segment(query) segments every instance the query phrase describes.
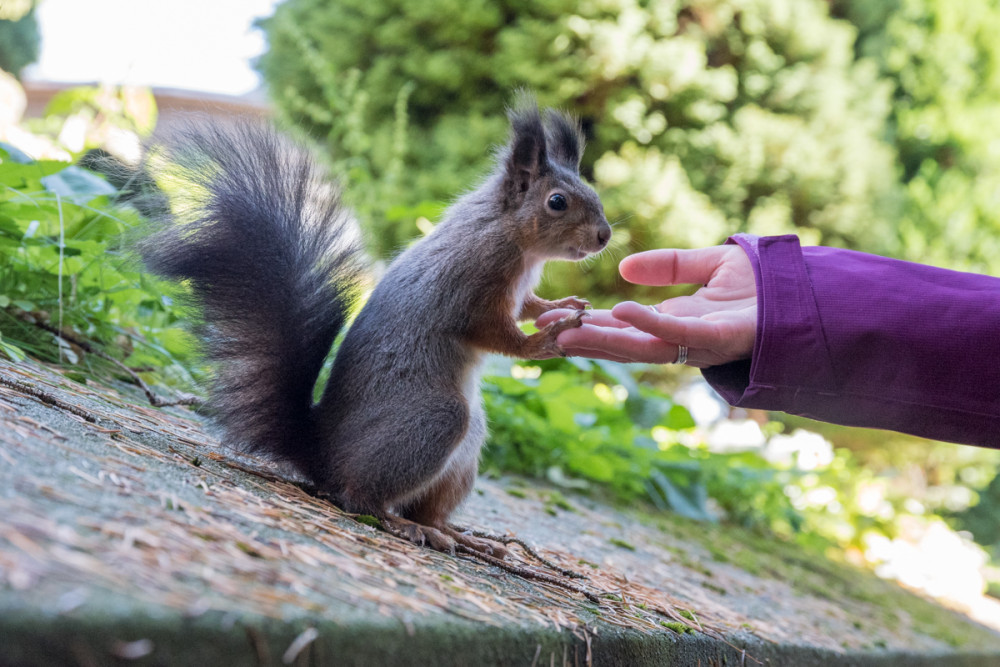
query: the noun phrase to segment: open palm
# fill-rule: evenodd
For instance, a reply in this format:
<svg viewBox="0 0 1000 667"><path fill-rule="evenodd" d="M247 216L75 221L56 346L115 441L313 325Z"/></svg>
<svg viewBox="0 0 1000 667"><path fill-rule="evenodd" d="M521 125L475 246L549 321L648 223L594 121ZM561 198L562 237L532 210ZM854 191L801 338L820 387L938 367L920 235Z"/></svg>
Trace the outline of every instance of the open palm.
<svg viewBox="0 0 1000 667"><path fill-rule="evenodd" d="M678 345L689 347L688 366L706 367L746 358L751 355L756 334L757 298L753 268L744 251L734 244L693 250L656 250L635 254L622 261L620 271L623 277L633 283L648 285L703 284L693 295L668 299L653 307L625 301L612 309L591 311L583 326L560 334L558 341L567 354L625 362L672 363L678 358ZM567 314L561 311L551 311L538 318L538 325L542 326Z"/></svg>

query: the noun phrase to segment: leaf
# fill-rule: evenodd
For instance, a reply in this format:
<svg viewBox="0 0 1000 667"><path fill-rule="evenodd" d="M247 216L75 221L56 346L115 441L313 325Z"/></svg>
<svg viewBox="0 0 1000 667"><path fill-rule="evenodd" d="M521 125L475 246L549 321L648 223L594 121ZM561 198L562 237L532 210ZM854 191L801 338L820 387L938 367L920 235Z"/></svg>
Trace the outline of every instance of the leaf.
<svg viewBox="0 0 1000 667"><path fill-rule="evenodd" d="M28 225L23 235L23 239L30 239L34 237L36 233L40 226L40 222L37 220L32 220Z"/></svg>
<svg viewBox="0 0 1000 667"><path fill-rule="evenodd" d="M549 481L558 486L565 488L582 490L590 487L590 485L586 480L576 479L566 476L562 468L558 466L550 466L546 471L546 476Z"/></svg>
<svg viewBox="0 0 1000 667"><path fill-rule="evenodd" d="M677 430L693 428L696 426L696 422L688 409L681 405L673 404L670 408L665 422L661 425L673 430Z"/></svg>
<svg viewBox="0 0 1000 667"><path fill-rule="evenodd" d="M619 363L603 360L596 360L595 362L603 372L613 379L627 390L629 397L635 396L639 396L640 392L639 386L629 369L628 366Z"/></svg>
<svg viewBox="0 0 1000 667"><path fill-rule="evenodd" d="M534 389L525 383L510 377L496 376L490 376L483 379L485 383L494 387L500 392L507 395L514 396L523 395Z"/></svg>
<svg viewBox="0 0 1000 667"><path fill-rule="evenodd" d="M572 383L572 378L568 373L558 372L546 372L542 374L538 387L538 391L543 394L548 394L552 395L557 394Z"/></svg>
<svg viewBox="0 0 1000 667"><path fill-rule="evenodd" d="M26 353L20 348L12 344L3 341L2 335L0 335L0 349L11 361L20 362L26 358Z"/></svg>
<svg viewBox="0 0 1000 667"><path fill-rule="evenodd" d="M629 416L636 424L645 429L651 428L660 424L662 419L669 414L674 405L670 400L654 396L643 396L638 393L630 394L624 405Z"/></svg>
<svg viewBox="0 0 1000 667"><path fill-rule="evenodd" d="M566 357L563 361L570 364L580 370L588 373L592 371L595 362L591 360L581 357Z"/></svg>
<svg viewBox="0 0 1000 667"><path fill-rule="evenodd" d="M716 521L715 517L708 508L707 503L708 495L706 487L699 482L693 482L685 488L676 485L658 470L654 470L649 474L654 486L662 494L663 498L673 511L688 518L701 521Z"/></svg>
<svg viewBox="0 0 1000 667"><path fill-rule="evenodd" d="M613 479L614 473L607 457L591 453L579 453L572 456L567 462L571 469L584 476L595 481L602 482L607 482Z"/></svg>
<svg viewBox="0 0 1000 667"><path fill-rule="evenodd" d="M11 236L19 239L22 235L21 227L15 219L9 216L0 214L0 233Z"/></svg>
<svg viewBox="0 0 1000 667"><path fill-rule="evenodd" d="M1 157L7 156L13 162L21 164L29 164L33 161L31 157L12 144L9 144L5 142L0 142L0 153L4 154L0 156Z"/></svg>
<svg viewBox="0 0 1000 667"><path fill-rule="evenodd" d="M76 166L68 166L60 172L43 177L41 181L46 190L78 204L84 203L98 196L116 194L117 190L102 178L91 172Z"/></svg>
<svg viewBox="0 0 1000 667"><path fill-rule="evenodd" d="M576 430L577 424L575 419L576 413L570 405L558 395L548 396L544 402L545 408L545 415L553 427L563 431L571 433Z"/></svg>

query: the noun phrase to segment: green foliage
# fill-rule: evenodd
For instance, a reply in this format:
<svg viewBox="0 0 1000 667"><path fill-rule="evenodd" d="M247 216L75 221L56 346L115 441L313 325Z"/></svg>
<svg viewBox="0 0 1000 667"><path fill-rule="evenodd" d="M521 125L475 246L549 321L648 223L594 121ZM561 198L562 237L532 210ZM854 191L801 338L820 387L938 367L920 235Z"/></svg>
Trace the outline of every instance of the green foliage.
<svg viewBox="0 0 1000 667"><path fill-rule="evenodd" d="M627 0L467 3L439 0L424 3L288 0L265 23L271 50L259 63L283 116L315 135L327 137L337 161L362 161L371 177L358 207L378 238L392 239L378 250L391 250L416 232L414 205L450 198L483 171L491 147L503 141L507 127L502 113L518 86L533 90L542 104L566 108L580 115L591 141L582 166L604 199L609 219L628 222L616 228L615 251L717 243L737 230L776 234L799 230L807 240L858 246L889 253L897 243L888 219L898 198L892 150L881 139L889 107L889 87L878 79L874 65L853 59L854 27L830 17L822 0L710 0L649 3ZM588 275L566 265L551 269L560 291L598 297L616 283L614 262L604 262ZM407 133L400 134L400 100L405 100ZM365 142L350 137L357 123L364 123ZM395 216L384 216L389 201L402 207Z"/></svg>
<svg viewBox="0 0 1000 667"><path fill-rule="evenodd" d="M594 484L624 501L642 500L697 520L715 520L720 513L741 525L792 534L802 527L803 519L783 490L801 476L792 470L779 470L755 453L715 454L700 445L681 444L695 424L688 410L654 387L636 381L628 369L615 363L573 359L544 361L532 366L494 367L484 380L484 397L490 417L491 439L484 455L484 466L538 477L568 488L588 488Z"/></svg>
<svg viewBox="0 0 1000 667"><path fill-rule="evenodd" d="M795 460L766 460L758 449L720 453L705 445L705 431L695 427L688 409L672 400L668 393L635 379L635 369L608 362L564 358L525 365L496 360L484 379L484 395L492 433L483 458L483 470L513 472L545 480L563 488L606 493L625 503L646 502L693 520L713 522L722 519L760 532L792 538L803 544L823 547L834 544L864 549L867 533L893 536L899 525L916 517L929 517L969 506L969 486L980 488L989 481L996 461L995 452L922 442L881 433L881 446L871 450L835 449L831 461L800 467ZM988 514L996 504L994 487L983 492L983 509L956 515L957 524L987 538L996 534L996 521ZM545 508L552 514L573 509L550 497ZM792 435L804 435L800 428L822 426L799 418ZM772 423L767 430L773 434L780 432L781 425Z"/></svg>
<svg viewBox="0 0 1000 667"><path fill-rule="evenodd" d="M974 537L976 542L989 548L994 560L1000 555L1000 507L1000 476L996 476L980 494L979 501L976 505L955 514L952 518L954 523L958 529L969 531Z"/></svg>
<svg viewBox="0 0 1000 667"><path fill-rule="evenodd" d="M181 329L170 297L135 268L120 249L123 234L139 222L136 212L112 204L116 191L103 179L79 167L56 161L34 161L12 147L0 144L0 262L0 351L16 361L26 352L44 360L78 363L79 355L48 332L33 325L36 320L100 344L113 355L117 349L128 351L126 362L135 366L164 367L166 377L185 378L187 373L179 362L190 355L189 337Z"/></svg>
<svg viewBox="0 0 1000 667"><path fill-rule="evenodd" d="M32 2L14 1L8 3L11 7L0 8L0 69L19 77L23 68L37 60L40 52L40 32Z"/></svg>
<svg viewBox="0 0 1000 667"><path fill-rule="evenodd" d="M152 91L148 88L129 86L115 86L104 84L97 86L81 86L65 89L53 96L46 107L44 120L35 124L54 129L61 128L71 117L76 124L85 126L84 145L80 146L80 150L101 147L117 138L124 136L148 136L155 129L157 118L157 108Z"/></svg>
<svg viewBox="0 0 1000 667"><path fill-rule="evenodd" d="M888 129L903 168L905 207L898 223L902 257L963 270L1000 273L1000 152L996 147L1000 141L1000 44L995 37L1000 29L1000 6L991 0L895 0L876 4L862 0L839 0L835 10L859 26L858 54L878 64L882 76L893 85L893 104Z"/></svg>

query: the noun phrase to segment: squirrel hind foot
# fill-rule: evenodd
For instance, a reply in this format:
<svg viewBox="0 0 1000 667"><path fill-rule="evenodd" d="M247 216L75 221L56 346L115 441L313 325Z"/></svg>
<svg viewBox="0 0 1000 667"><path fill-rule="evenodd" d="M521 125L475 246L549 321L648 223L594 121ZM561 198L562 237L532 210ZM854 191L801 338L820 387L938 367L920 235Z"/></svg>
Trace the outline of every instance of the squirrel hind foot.
<svg viewBox="0 0 1000 667"><path fill-rule="evenodd" d="M455 555L456 540L440 529L391 515L382 517L382 524L388 532L400 538L411 542L419 546L428 546L436 550Z"/></svg>
<svg viewBox="0 0 1000 667"><path fill-rule="evenodd" d="M500 560L506 559L509 554L508 549L498 541L473 536L449 526L434 527L392 515L382 517L382 524L389 533L420 546L428 546L436 550L455 555L457 544L472 550Z"/></svg>

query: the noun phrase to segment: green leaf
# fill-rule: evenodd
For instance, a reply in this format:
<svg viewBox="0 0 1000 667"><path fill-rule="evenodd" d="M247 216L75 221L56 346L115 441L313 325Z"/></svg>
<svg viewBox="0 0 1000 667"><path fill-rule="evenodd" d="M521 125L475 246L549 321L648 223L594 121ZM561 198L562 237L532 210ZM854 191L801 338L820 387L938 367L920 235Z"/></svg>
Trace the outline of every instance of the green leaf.
<svg viewBox="0 0 1000 667"><path fill-rule="evenodd" d="M602 371L627 390L629 397L639 396L640 392L639 386L635 379L630 372L629 367L623 364L604 360L596 360L594 363L600 367Z"/></svg>
<svg viewBox="0 0 1000 667"><path fill-rule="evenodd" d="M709 510L707 505L708 495L706 487L701 483L693 482L685 487L677 486L658 470L652 470L650 477L654 488L661 493L663 498L672 510L685 517L701 521L715 521L715 518Z"/></svg>
<svg viewBox="0 0 1000 667"><path fill-rule="evenodd" d="M27 356L25 352L18 347L0 340L0 349L11 361L18 362L24 361Z"/></svg>
<svg viewBox="0 0 1000 667"><path fill-rule="evenodd" d="M0 158L8 158L16 163L23 164L29 164L34 161L30 156L25 153L15 146L5 142L0 142Z"/></svg>
<svg viewBox="0 0 1000 667"><path fill-rule="evenodd" d="M84 203L100 195L111 195L116 194L117 190L102 178L91 172L76 166L68 166L60 172L46 176L40 179L45 189L75 203Z"/></svg>
<svg viewBox="0 0 1000 667"><path fill-rule="evenodd" d="M607 482L613 480L614 474L608 458L596 454L586 453L574 455L568 462L570 468L576 472L590 479L600 482Z"/></svg>
<svg viewBox="0 0 1000 667"><path fill-rule="evenodd" d="M485 383L492 386L497 390L505 394L512 396L518 396L523 395L530 391L534 388L518 380L510 377L496 376L489 376L484 379Z"/></svg>
<svg viewBox="0 0 1000 667"><path fill-rule="evenodd" d="M546 478L555 485L565 488L583 490L589 488L590 484L585 480L571 478L566 475L561 467L557 466L550 466L546 471Z"/></svg>
<svg viewBox="0 0 1000 667"><path fill-rule="evenodd" d="M696 426L696 422L688 409L681 405L673 404L668 411L667 417L662 425L673 430L677 430L693 428Z"/></svg>
<svg viewBox="0 0 1000 667"><path fill-rule="evenodd" d="M638 393L630 394L625 404L626 410L630 418L640 427L648 429L660 424L664 417L669 415L674 405L669 399L653 396L643 396Z"/></svg>

